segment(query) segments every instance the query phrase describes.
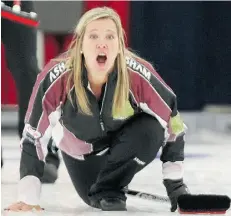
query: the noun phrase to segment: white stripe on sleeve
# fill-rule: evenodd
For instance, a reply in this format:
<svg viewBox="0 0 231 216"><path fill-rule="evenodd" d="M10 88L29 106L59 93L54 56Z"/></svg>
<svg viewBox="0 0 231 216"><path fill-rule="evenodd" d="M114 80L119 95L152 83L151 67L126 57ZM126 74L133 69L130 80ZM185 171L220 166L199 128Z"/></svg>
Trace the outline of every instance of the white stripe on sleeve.
<svg viewBox="0 0 231 216"><path fill-rule="evenodd" d="M183 178L184 171L183 162L184 161L177 161L175 162L167 162L162 164L162 169L163 179L168 179L175 180Z"/></svg>

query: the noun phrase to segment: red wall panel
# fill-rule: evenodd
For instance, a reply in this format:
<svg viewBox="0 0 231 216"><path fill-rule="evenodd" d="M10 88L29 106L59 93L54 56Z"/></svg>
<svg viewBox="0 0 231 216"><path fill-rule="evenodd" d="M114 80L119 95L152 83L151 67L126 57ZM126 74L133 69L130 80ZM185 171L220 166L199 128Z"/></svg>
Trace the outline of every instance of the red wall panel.
<svg viewBox="0 0 231 216"><path fill-rule="evenodd" d="M4 105L16 105L17 103L17 92L14 80L7 66L7 62L6 61L4 45L1 42L1 104Z"/></svg>
<svg viewBox="0 0 231 216"><path fill-rule="evenodd" d="M44 41L44 52L45 50L44 57L44 64L47 64L50 60L58 55L59 51L59 45L56 39L55 40L55 36L51 34L45 34Z"/></svg>

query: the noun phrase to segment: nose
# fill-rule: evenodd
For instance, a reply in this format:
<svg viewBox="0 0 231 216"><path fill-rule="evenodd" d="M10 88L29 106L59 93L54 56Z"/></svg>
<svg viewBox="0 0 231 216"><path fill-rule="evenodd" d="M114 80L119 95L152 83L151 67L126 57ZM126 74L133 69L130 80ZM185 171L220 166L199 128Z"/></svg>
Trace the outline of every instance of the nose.
<svg viewBox="0 0 231 216"><path fill-rule="evenodd" d="M97 48L99 49L103 49L107 48L107 47L106 43L99 43L101 44L97 44Z"/></svg>

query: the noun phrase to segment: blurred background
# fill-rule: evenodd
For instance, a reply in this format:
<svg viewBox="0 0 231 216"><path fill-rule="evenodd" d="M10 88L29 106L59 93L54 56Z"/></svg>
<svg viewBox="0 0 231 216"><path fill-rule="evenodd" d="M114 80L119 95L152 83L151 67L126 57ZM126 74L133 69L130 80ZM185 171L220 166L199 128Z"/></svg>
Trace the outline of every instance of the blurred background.
<svg viewBox="0 0 231 216"><path fill-rule="evenodd" d="M37 52L38 62L40 69L52 58L65 51L72 37L72 32L78 20L83 12L97 6L108 6L113 8L120 14L123 26L127 35L127 45L143 57L152 63L159 73L175 92L178 97L178 107L189 129L189 134L202 129L224 133L230 133L231 129L231 12L231 2L210 2L204 1L200 2L196 1L193 2L155 1L150 2L124 1L34 1L35 12L37 12L40 22L37 35ZM2 129L16 129L17 125L17 92L14 81L7 67L3 43L1 49L1 78Z"/></svg>

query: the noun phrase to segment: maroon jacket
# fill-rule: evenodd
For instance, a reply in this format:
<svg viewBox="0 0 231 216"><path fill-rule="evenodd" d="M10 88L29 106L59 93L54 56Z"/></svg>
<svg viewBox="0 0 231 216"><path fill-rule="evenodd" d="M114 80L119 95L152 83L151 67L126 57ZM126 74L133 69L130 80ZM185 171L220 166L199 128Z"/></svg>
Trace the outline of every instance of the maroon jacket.
<svg viewBox="0 0 231 216"><path fill-rule="evenodd" d="M115 88L117 76L116 70L110 74L108 81L104 87L104 93L100 105L97 103L93 94L89 88L85 69L83 72L83 81L91 106L93 116L89 116L83 115L77 112L77 108L74 101L74 108L67 97L66 87L67 77L69 72L65 67L64 61L51 60L45 67L43 71L38 75L37 80L32 93L26 117L26 124L22 141L22 146L26 143L32 143L36 146L36 150L39 160L44 161L47 150L47 144L52 136L58 148L74 158L83 159L83 155L96 151L102 150L105 146L95 146L94 142L108 135L108 133L116 130L135 114L141 112L145 112L156 118L165 130L166 140L163 144L163 148L170 143L172 147L176 146L176 150L170 152L179 152L183 161L183 145L179 148L177 137L182 137L185 131L185 127L181 119L177 110L177 105L176 96L166 83L165 83L154 69L151 64L146 61L129 57L126 57L127 66L130 73L131 79L130 98L122 114L111 114L112 106L112 100ZM162 158L165 162L174 158L174 155L168 153ZM74 88L71 88L71 94L75 100ZM66 53L61 55L62 58Z"/></svg>

